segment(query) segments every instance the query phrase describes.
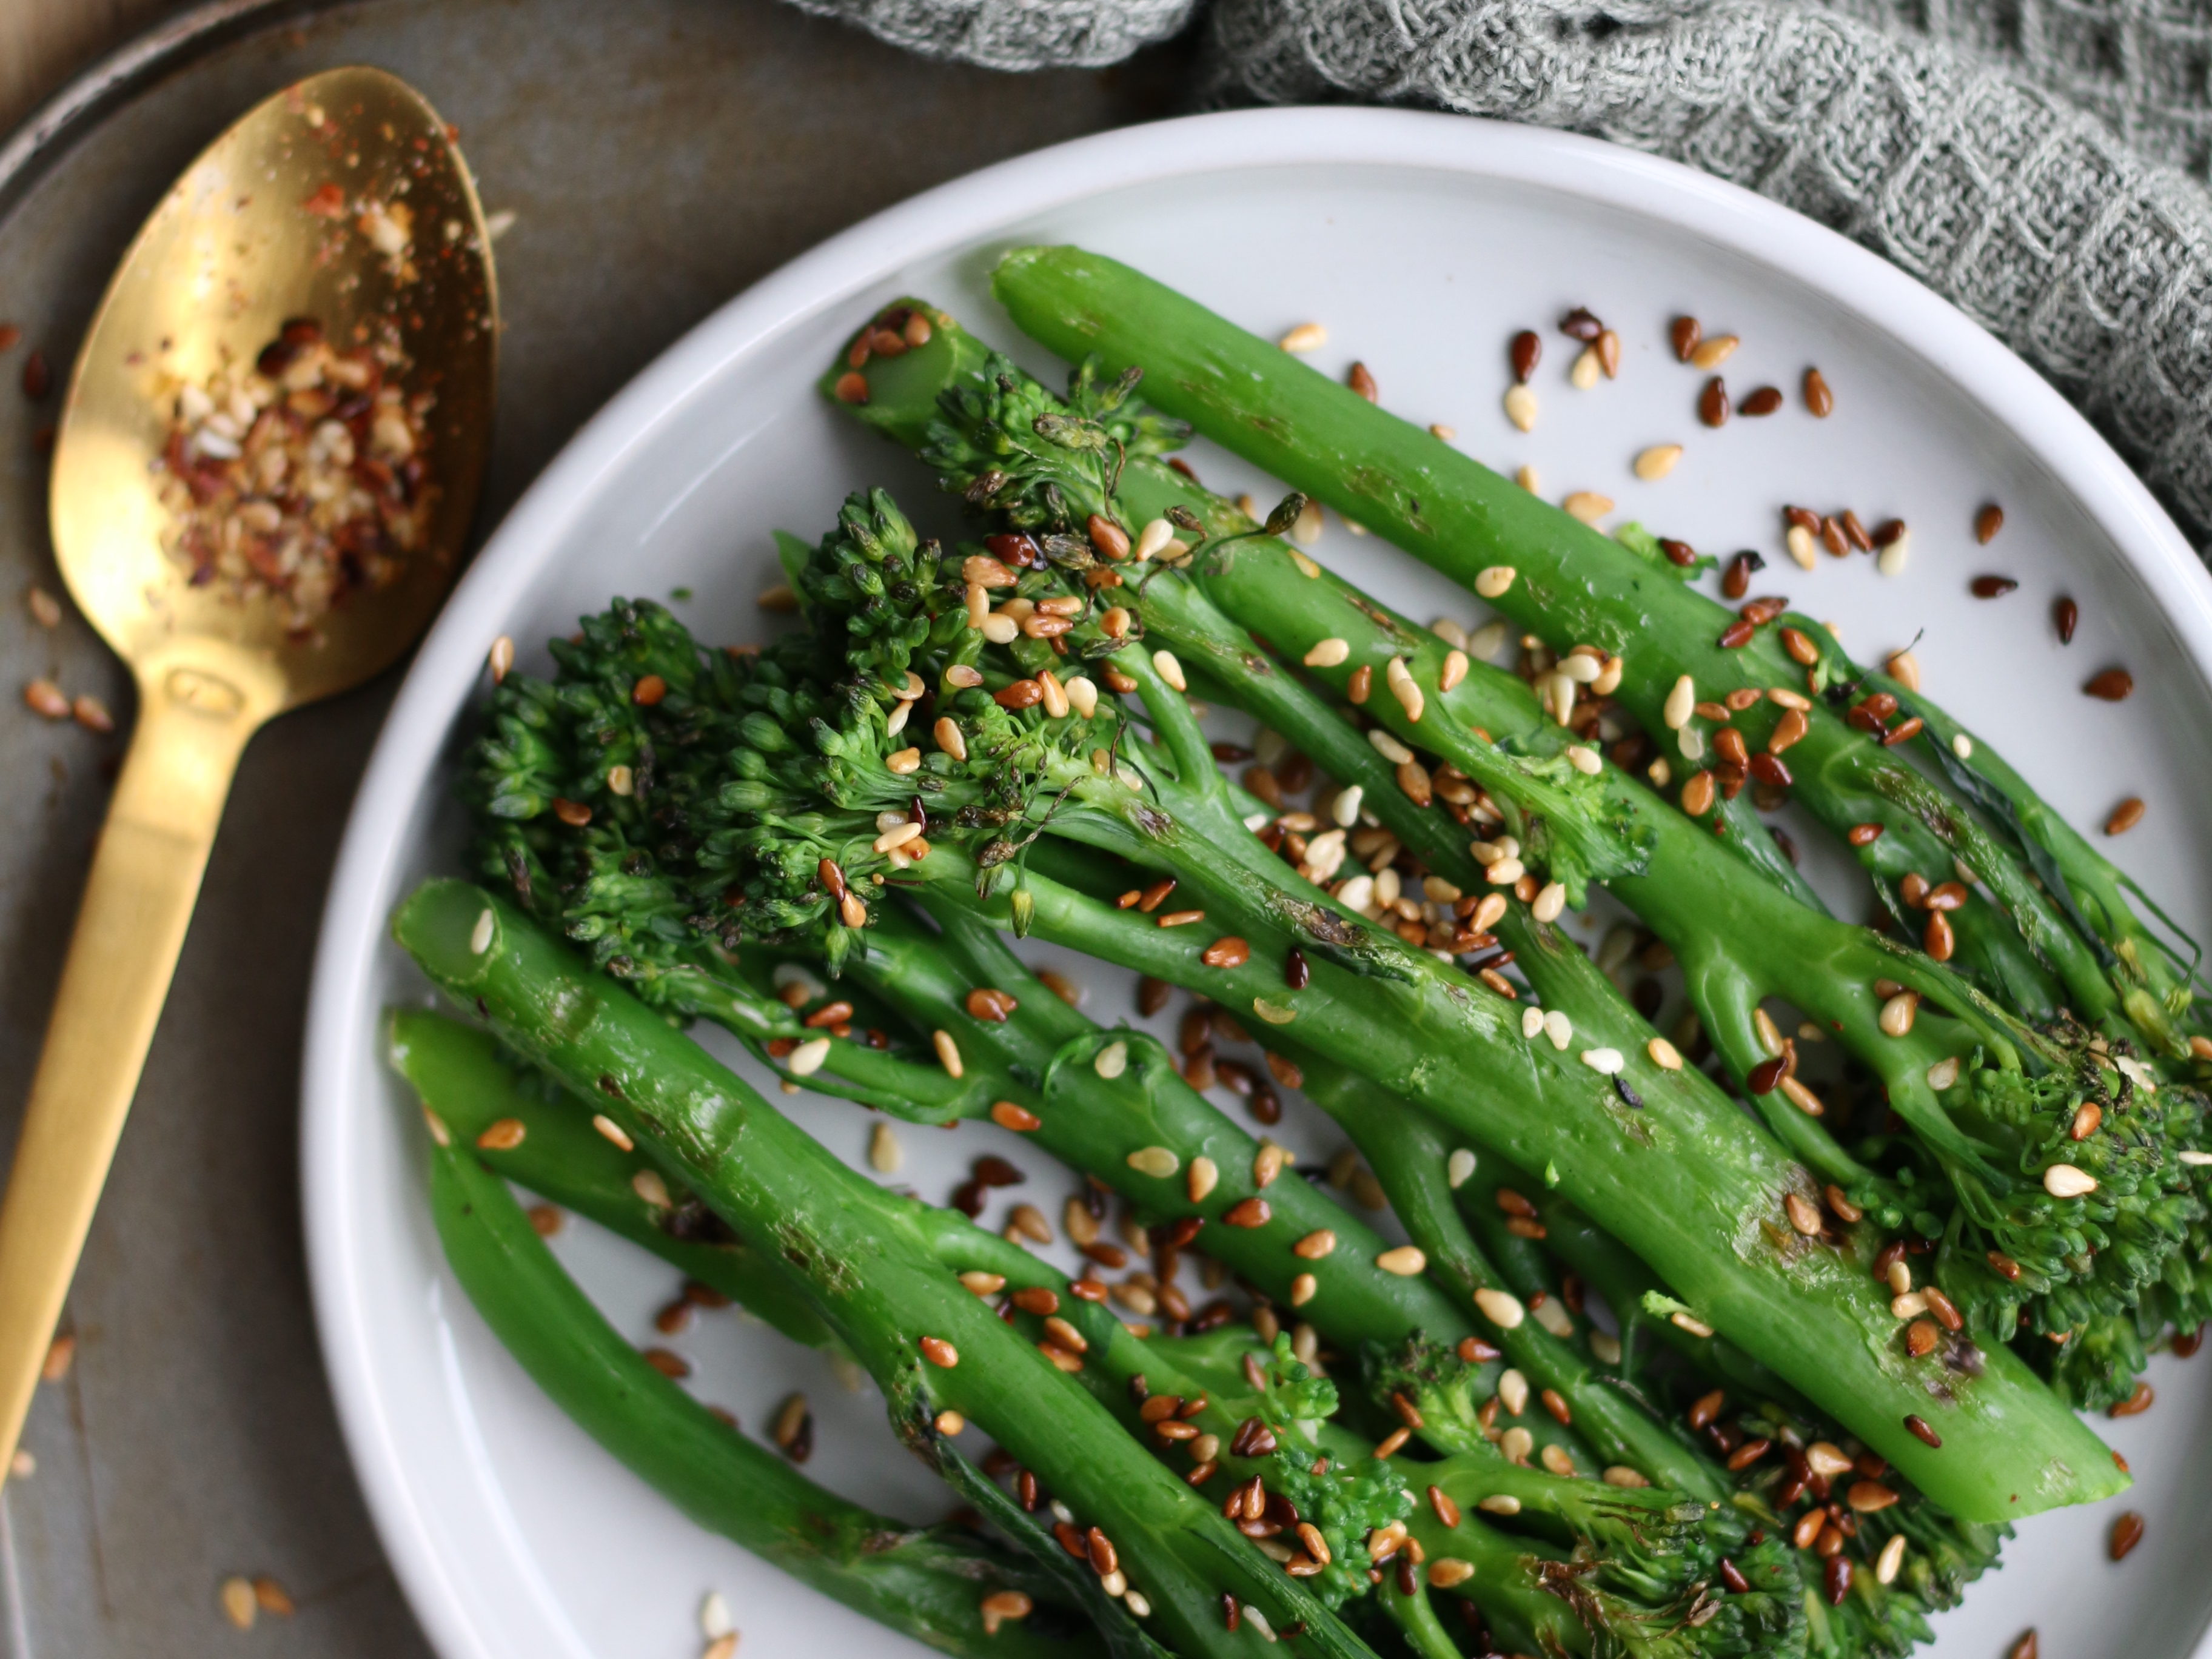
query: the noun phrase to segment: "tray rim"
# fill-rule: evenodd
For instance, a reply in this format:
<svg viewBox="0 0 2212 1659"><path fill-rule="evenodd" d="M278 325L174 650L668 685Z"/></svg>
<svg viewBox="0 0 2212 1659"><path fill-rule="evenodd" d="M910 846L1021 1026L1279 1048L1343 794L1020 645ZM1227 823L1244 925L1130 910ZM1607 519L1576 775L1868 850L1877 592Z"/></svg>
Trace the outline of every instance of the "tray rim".
<svg viewBox="0 0 2212 1659"><path fill-rule="evenodd" d="M1881 256L1775 203L1675 162L1576 135L1468 117L1352 106L1200 114L1079 138L982 169L909 198L835 235L727 301L659 354L585 424L529 487L471 563L418 653L372 752L336 863L313 965L302 1072L301 1170L310 1278L325 1358L350 1456L394 1572L436 1649L448 1656L483 1652L426 1538L410 1523L411 1497L367 1358L368 1335L348 1293L352 1254L339 1106L375 1032L357 1016L374 972L396 861L427 772L477 682L483 652L545 555L592 499L595 485L736 360L912 262L988 236L997 227L1104 191L1196 173L1352 163L1473 174L1550 190L1690 230L1859 316L1930 366L2020 439L2107 536L2167 617L2192 668L2212 685L2212 577L2135 472L2058 391L1972 319Z"/></svg>

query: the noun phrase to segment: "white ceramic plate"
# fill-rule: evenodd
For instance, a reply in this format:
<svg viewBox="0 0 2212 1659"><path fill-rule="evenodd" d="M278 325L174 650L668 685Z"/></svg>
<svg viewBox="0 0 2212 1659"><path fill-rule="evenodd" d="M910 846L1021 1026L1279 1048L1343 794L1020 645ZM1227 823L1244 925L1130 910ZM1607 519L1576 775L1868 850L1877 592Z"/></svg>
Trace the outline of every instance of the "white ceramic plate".
<svg viewBox="0 0 2212 1659"><path fill-rule="evenodd" d="M1075 240L1127 259L1267 334L1314 319L1329 328L1321 367L1370 366L1386 404L1506 471L1533 463L1547 494L1595 489L1658 530L1717 552L1758 547L1771 562L1759 590L1788 592L1866 656L1919 635L1929 687L2084 825L2136 794L2149 812L2118 854L2202 937L2212 920L2212 798L2187 782L2212 766L2212 582L2131 474L2048 386L1960 314L1864 251L1751 194L1630 151L1534 130L1397 112L1314 110L1220 115L1133 129L1057 148L947 185L851 229L732 302L640 375L549 467L477 560L423 647L372 760L337 868L318 958L305 1076L303 1156L312 1274L333 1387L369 1503L412 1604L447 1659L605 1656L685 1659L701 1646L695 1609L710 1588L731 1601L750 1656L920 1652L684 1522L558 1414L497 1346L443 1270L421 1191L417 1119L380 1057L379 1010L425 993L383 933L388 910L417 878L454 866L450 758L483 692L486 648L501 633L532 646L617 592L667 599L710 640L757 637L774 527L818 534L848 489L884 482L923 516L945 519L919 470L822 405L810 382L870 307L908 290L932 297L1043 370L987 297L994 252L1030 240ZM2033 1624L2050 1659L2177 1659L2196 1646L2212 1600L2191 1546L2212 1522L2212 1362L2159 1361L2155 1409L2107 1429L2139 1480L2124 1501L2034 1520L1940 1636L1943 1659L1990 1659ZM724 1314L674 1341L696 1364L697 1389L757 1429L789 1388L815 1398L823 1479L913 1519L942 1513L948 1499L890 1441L872 1395L848 1393L814 1357ZM1778 508L1786 501L1913 525L1911 568L1886 580L1863 557L1801 574L1781 556ZM1709 432L1692 416L1703 375L1673 361L1666 326L1681 311L1744 341L1723 370L1737 397L1765 382L1790 392L1785 412ZM559 1248L604 1308L641 1342L675 1282L667 1270L573 1225ZM1388 548L1332 523L1320 550L1408 611L1473 618L1481 607ZM1594 308L1626 343L1620 380L1576 392L1557 318L1574 304ZM941 1200L968 1159L1009 1138L973 1125L956 1137L907 1130L907 1182ZM1523 436L1503 417L1506 339L1522 326L1544 335L1540 423ZM839 1153L861 1162L867 1115L810 1095L793 1107ZM2112 661L2130 667L2141 689L2118 707L2084 698L2079 682ZM2148 1539L2122 1565L2106 1560L2105 1530L2124 1506L2147 1514ZM1687 446L1670 478L1637 483L1630 458L1665 440ZM1816 422L1794 394L1808 363L1832 384L1836 412ZM1267 483L1202 448L1194 457L1208 481L1268 495ZM1127 985L1093 972L1092 1012L1110 1021L1128 1012ZM2080 634L2062 649L2048 617L2061 591L2080 602ZM1985 500L2004 505L2002 536L1978 549L1969 524ZM2000 601L1970 599L1967 579L1987 570L2021 584ZM1056 1215L1066 1177L1039 1169L1026 1196Z"/></svg>

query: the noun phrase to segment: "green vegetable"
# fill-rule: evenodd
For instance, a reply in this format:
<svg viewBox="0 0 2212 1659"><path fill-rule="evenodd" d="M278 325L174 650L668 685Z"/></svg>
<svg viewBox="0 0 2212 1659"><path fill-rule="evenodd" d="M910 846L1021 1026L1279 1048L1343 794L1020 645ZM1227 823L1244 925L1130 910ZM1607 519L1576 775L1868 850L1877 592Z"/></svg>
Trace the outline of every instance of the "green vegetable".
<svg viewBox="0 0 2212 1659"><path fill-rule="evenodd" d="M1429 695L1418 716L1391 696L1370 695L1366 710L1401 741L1434 754L1504 811L1524 856L1578 902L1585 878L1606 877L1682 960L1693 1006L1740 1081L1766 1067L1760 1111L1782 1141L1892 1231L1908 1226L1945 1241L1945 1283L1980 1337L2007 1340L2022 1322L2039 1336L2132 1310L2206 1218L2199 1175L2174 1154L2203 1139L2202 1104L2187 1093L2137 1098L2125 1121L2112 1108L2129 1084L2081 1043L2031 1031L1933 962L1798 903L1772 885L1739 879L1727 850L1587 748L1588 776L1566 763L1571 742L1517 678L1476 662L1450 691ZM1049 533L1094 513L1140 525L1166 516L1200 536L1189 576L1154 569L1141 585L1143 623L1218 693L1282 733L1363 799L1437 874L1478 890L1484 877L1454 819L1400 782L1403 774L1255 641L1262 635L1290 660L1335 647L1312 674L1333 690L1393 658L1409 665L1413 684L1441 687L1446 645L1312 564L1144 451L1170 439L1130 397L1127 376L1107 394L1083 371L1065 403L945 319L928 345L879 372L860 419L921 446L947 489L986 503L1007 528ZM1921 1184L1907 1190L1877 1176L1802 1110L1821 1103L1794 1082L1775 1088L1769 1063L1776 1029L1757 1010L1772 994L1813 1018L1877 1074L1887 1102L1917 1137L1901 1146ZM1929 1000L1907 1033L1885 1030L1875 984L1887 980ZM2097 1180L2088 1197L2055 1198L2043 1189L2043 1171L2063 1162ZM2076 1143L2069 1133L2085 1098L2110 1113L2117 1133ZM1103 434L1111 447L1064 442L1079 430ZM1954 1081L1939 1091L1929 1078L1947 1062Z"/></svg>
<svg viewBox="0 0 2212 1659"><path fill-rule="evenodd" d="M585 1430L697 1523L769 1559L817 1590L943 1652L971 1656L1105 1655L1109 1650L1039 1568L979 1536L947 1525L915 1528L840 1499L707 1411L624 1342L556 1263L498 1176L450 1137L430 1152L431 1208L450 1265L483 1318L533 1379ZM434 1016L412 1015L418 1045L408 1051L408 1071L438 1121L470 1112L498 1057L488 1040L441 1020L451 1037L430 1030ZM994 1595L1027 1609L1020 1618L985 1626L984 1604Z"/></svg>
<svg viewBox="0 0 2212 1659"><path fill-rule="evenodd" d="M1022 1524L1022 1511L969 1469L936 1423L948 1408L980 1425L1115 1547L1124 1578L1145 1600L1140 1625L1088 1567L1071 1573L1039 1525L1028 1522L1040 1562L1052 1562L1121 1652L1149 1652L1158 1640L1188 1656L1239 1651L1219 1618L1224 1593L1261 1607L1277 1626L1304 1621L1314 1651L1356 1656L1368 1652L1312 1595L1255 1553L1217 1511L1130 1439L1086 1391L960 1285L948 1262L1003 1264L1024 1253L856 1177L647 1006L580 961L505 902L465 882L429 881L403 904L392 921L395 937L441 988L477 1008L501 1040L582 1093L704 1198L744 1240L787 1261L832 1328L878 1382L902 1441L1006 1526ZM1070 1303L1101 1342L1122 1328L1101 1310Z"/></svg>
<svg viewBox="0 0 2212 1659"><path fill-rule="evenodd" d="M1063 247L1020 249L1000 262L994 291L1024 331L1073 359L1100 356L1111 373L1141 365L1162 409L1472 587L1486 568L1514 573L1491 603L1561 651L1587 642L1626 660L1618 696L1651 732L1663 732L1662 703L1684 675L1702 698L1804 684L1808 676L1769 625L1733 647L1720 642L1737 618L1614 542L1170 289L1103 256ZM1935 886L1963 859L2059 983L2080 1018L2141 1039L2165 1057L2183 1061L2194 962L2180 963L2130 908L2125 878L2069 828L1983 743L1954 755L1955 728L1920 695L1887 688L1943 738L1924 745L1976 806L1997 812L2008 840L1993 838L1893 751L1845 722L1842 711L1875 690L1818 623L1792 614L1775 620L1797 629L1817 653L1811 677L1821 692L1787 762L1796 799L1839 834L1861 823L1884 829L1857 854L1890 900L1908 872ZM2027 989L2039 975L1986 939L1978 898L1959 914L1974 932L1960 942L1995 988ZM1783 711L1759 702L1733 720L1753 750L1765 745ZM1711 728L1696 719L1683 729L1701 746Z"/></svg>

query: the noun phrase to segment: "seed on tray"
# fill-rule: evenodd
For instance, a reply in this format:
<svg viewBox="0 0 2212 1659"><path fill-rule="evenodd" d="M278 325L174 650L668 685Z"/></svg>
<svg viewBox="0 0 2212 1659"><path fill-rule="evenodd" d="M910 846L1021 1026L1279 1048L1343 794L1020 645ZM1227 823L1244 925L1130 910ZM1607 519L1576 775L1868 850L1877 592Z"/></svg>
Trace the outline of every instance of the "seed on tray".
<svg viewBox="0 0 2212 1659"><path fill-rule="evenodd" d="M1818 368L1809 368L1805 371L1802 387L1803 398L1808 410L1815 418L1826 418L1833 409L1833 394Z"/></svg>
<svg viewBox="0 0 2212 1659"><path fill-rule="evenodd" d="M2052 611L2054 626L2062 644L2070 644L2077 628L2079 618L2079 605L2069 596L2062 596L2054 602Z"/></svg>
<svg viewBox="0 0 2212 1659"><path fill-rule="evenodd" d="M1280 338L1279 344L1285 352L1304 353L1313 351L1326 343L1328 334L1326 328L1318 323L1308 322L1293 327Z"/></svg>
<svg viewBox="0 0 2212 1659"><path fill-rule="evenodd" d="M2130 830L2142 821L2146 811L2145 803L2138 798L2130 797L2119 803L2108 817L2105 825L2105 833L2108 836L2118 836Z"/></svg>
<svg viewBox="0 0 2212 1659"><path fill-rule="evenodd" d="M1533 330L1522 330L1512 337L1509 354L1512 372L1516 381L1526 382L1541 361L1542 345L1540 337Z"/></svg>
<svg viewBox="0 0 2212 1659"><path fill-rule="evenodd" d="M1666 477L1680 461L1684 447L1679 443L1662 443L1647 447L1636 456L1632 469L1639 480L1654 481Z"/></svg>
<svg viewBox="0 0 2212 1659"><path fill-rule="evenodd" d="M1562 507L1569 514L1587 524L1594 522L1613 510L1614 502L1609 498L1593 491L1578 491L1570 494L1562 502Z"/></svg>
<svg viewBox="0 0 2212 1659"><path fill-rule="evenodd" d="M1698 398L1697 410L1698 419L1709 428L1718 428L1725 424L1732 410L1729 399L1723 378L1716 375L1707 381Z"/></svg>
<svg viewBox="0 0 2212 1659"><path fill-rule="evenodd" d="M1771 386L1762 386L1747 394L1738 406L1738 412L1748 417L1762 417L1778 411L1784 404L1784 396L1779 390Z"/></svg>
<svg viewBox="0 0 2212 1659"><path fill-rule="evenodd" d="M2015 590L2019 585L2015 580L2000 575L1986 574L1973 579L1970 584L1970 590L1974 597L1985 599L2002 597Z"/></svg>
<svg viewBox="0 0 2212 1659"><path fill-rule="evenodd" d="M1973 526L1975 538L1978 544L1986 545L1998 534L2003 526L2005 515L2001 506L1992 502L1983 507L1976 515Z"/></svg>
<svg viewBox="0 0 2212 1659"><path fill-rule="evenodd" d="M1379 402L1379 389L1374 376L1363 362L1354 362L1348 371L1347 383L1351 389L1365 400L1373 403Z"/></svg>
<svg viewBox="0 0 2212 1659"><path fill-rule="evenodd" d="M1585 307L1577 307L1564 316L1558 325L1561 332L1586 343L1594 343L1605 330L1602 322Z"/></svg>
<svg viewBox="0 0 2212 1659"><path fill-rule="evenodd" d="M1570 372L1570 381L1577 390L1587 390L1595 386L1601 374L1601 359L1597 346L1592 345L1586 348L1577 357Z"/></svg>
<svg viewBox="0 0 2212 1659"><path fill-rule="evenodd" d="M1688 363L1702 340L1702 329L1698 319L1686 314L1674 318L1670 326L1670 342L1679 362Z"/></svg>
<svg viewBox="0 0 2212 1659"><path fill-rule="evenodd" d="M1538 403L1534 391L1524 383L1516 382L1505 393L1504 402L1504 410L1509 419L1516 428L1524 433L1533 429L1538 416Z"/></svg>

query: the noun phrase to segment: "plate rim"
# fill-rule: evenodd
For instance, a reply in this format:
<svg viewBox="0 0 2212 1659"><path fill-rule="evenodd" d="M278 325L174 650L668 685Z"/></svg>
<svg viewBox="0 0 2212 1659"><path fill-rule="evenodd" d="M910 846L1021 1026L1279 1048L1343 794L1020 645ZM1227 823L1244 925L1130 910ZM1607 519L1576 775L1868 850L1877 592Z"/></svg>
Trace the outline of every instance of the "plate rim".
<svg viewBox="0 0 2212 1659"><path fill-rule="evenodd" d="M1210 113L1113 130L995 164L924 191L838 233L729 300L659 353L570 438L485 542L425 637L371 750L336 860L314 951L302 1061L300 1170L308 1273L320 1348L349 1458L386 1558L433 1646L448 1659L489 1652L422 1525L375 1375L356 1284L355 1188L344 1164L343 1128L352 1109L349 1084L378 1031L358 1016L375 970L398 853L454 717L472 695L489 644L546 557L596 500L599 484L738 359L919 259L977 241L1006 224L1104 192L1198 173L1316 166L1370 165L1483 177L1551 191L1688 230L1825 298L1927 363L2019 440L2106 534L2164 614L2198 675L2212 684L2212 577L2139 477L2061 392L1977 322L1894 264L1790 209L1679 163L1576 134L1446 113L1333 106Z"/></svg>

